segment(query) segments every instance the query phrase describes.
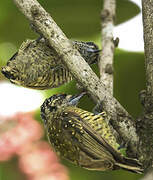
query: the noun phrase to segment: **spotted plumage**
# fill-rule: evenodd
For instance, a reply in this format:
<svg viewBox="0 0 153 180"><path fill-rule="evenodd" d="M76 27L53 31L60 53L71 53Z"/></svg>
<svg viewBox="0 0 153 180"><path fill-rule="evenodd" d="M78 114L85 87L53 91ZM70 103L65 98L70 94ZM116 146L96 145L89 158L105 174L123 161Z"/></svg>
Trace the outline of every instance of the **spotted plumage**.
<svg viewBox="0 0 153 180"><path fill-rule="evenodd" d="M71 74L63 64L61 59L54 49L48 45L47 44L44 38L40 38L37 40L28 40L25 42L23 42L17 53L14 54L5 67L2 67L2 72L12 83L20 85L25 87L37 89L45 89L54 88L69 82L73 79ZM78 50L86 61L90 64L97 62L99 53L99 49L98 48L94 43L90 42L84 43L86 42L71 41L72 45Z"/></svg>
<svg viewBox="0 0 153 180"><path fill-rule="evenodd" d="M47 133L48 138L51 144L59 155L67 159L77 165L88 169L95 170L113 170L121 168L131 171L140 173L142 170L140 166L136 160L125 157L118 151L119 144L117 144L116 140L111 131L108 125L105 120L108 117L106 113L101 113L101 115L95 115L92 113L81 109L76 107L77 103L84 94L83 92L82 94L73 96L64 94L54 95L47 99L45 101L41 107L41 116L44 122Z"/></svg>

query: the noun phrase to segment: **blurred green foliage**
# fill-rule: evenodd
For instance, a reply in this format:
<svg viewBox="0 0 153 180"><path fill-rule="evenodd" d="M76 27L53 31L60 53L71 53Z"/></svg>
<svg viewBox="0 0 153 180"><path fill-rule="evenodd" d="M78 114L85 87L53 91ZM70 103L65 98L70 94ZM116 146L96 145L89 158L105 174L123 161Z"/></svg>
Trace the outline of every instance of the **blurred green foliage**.
<svg viewBox="0 0 153 180"><path fill-rule="evenodd" d="M114 75L114 95L119 101L127 110L127 111L133 115L133 117L137 117L141 112L142 111L142 107L139 100L139 92L144 89L145 89L145 80L144 57L144 53L132 52L117 50L116 50L114 62L114 66L115 70Z"/></svg>
<svg viewBox="0 0 153 180"><path fill-rule="evenodd" d="M10 161L6 162L1 162L0 165L0 180L26 180L26 176L20 171L19 172L18 161L16 157L14 158Z"/></svg>
<svg viewBox="0 0 153 180"><path fill-rule="evenodd" d="M40 2L43 6L52 16L57 23L62 29L69 38L83 38L90 39L90 37L96 34L100 34L100 14L102 6L102 1L100 0L62 0L63 1L52 0L48 1L40 0ZM27 38L34 38L35 34L31 30L29 27L29 22L25 18L19 11L12 1L8 0L0 1L0 27L1 31L0 42L8 41L14 43L18 45ZM127 0L117 0L117 9L116 24L121 23L133 17L139 13L140 9L136 5L131 2ZM10 32L11 29L11 34Z"/></svg>
<svg viewBox="0 0 153 180"><path fill-rule="evenodd" d="M61 1L53 0L47 1L41 0L39 1L52 16L57 23L59 25L69 38L78 39L89 41L93 40L96 42L100 42L100 13L102 6L101 0L62 0ZM115 66L114 75L114 95L127 110L135 117L139 115L141 111L141 106L139 102L138 95L139 91L145 88L144 56L143 53L129 52L117 49L115 53L114 68ZM29 28L29 23L16 7L13 2L14 1L6 0L0 2L0 29L1 33L0 38L0 67L5 64L7 60L11 57L21 43L23 41L28 38L35 38L38 36ZM105 172L89 171L74 166L66 161L62 161L69 169L71 180L96 180L107 179L120 180L124 178L126 180L136 180L140 178L140 176L124 171ZM138 14L141 10L134 4L127 0L117 0L117 11L116 24L122 23ZM11 162L0 163L0 180L19 180L24 179L24 175L19 170L16 164L16 160L9 161ZM78 92L75 87L75 81L70 83L59 88L45 91L40 91L47 97L56 93L67 93L74 94ZM94 105L89 98L85 97L79 105L85 109L92 110ZM97 74L98 72L97 65L93 65L92 67ZM36 116L40 122L40 112L38 110ZM5 78L0 74L0 79Z"/></svg>

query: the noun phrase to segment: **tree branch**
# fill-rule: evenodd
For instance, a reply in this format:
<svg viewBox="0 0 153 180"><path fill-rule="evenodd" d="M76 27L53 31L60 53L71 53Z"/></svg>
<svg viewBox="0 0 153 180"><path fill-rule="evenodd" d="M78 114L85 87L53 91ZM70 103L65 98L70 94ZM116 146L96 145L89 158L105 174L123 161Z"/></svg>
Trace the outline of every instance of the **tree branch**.
<svg viewBox="0 0 153 180"><path fill-rule="evenodd" d="M143 162L145 168L148 168L153 167L153 1L151 0L142 0L142 9L143 19L144 37L145 57L146 78L146 85L147 87L146 91L142 91L141 94L141 99L142 103L144 106L144 112L141 117L137 120L137 132L139 136L140 141L139 142L139 146L138 153L139 157Z"/></svg>
<svg viewBox="0 0 153 180"><path fill-rule="evenodd" d="M40 5L36 0L13 0L18 7L23 13L35 26L38 32L39 32L47 39L49 43L57 52L62 59L64 64L65 64L73 75L76 80L89 92L93 99L96 103L101 100L103 100L103 104L104 110L109 113L112 118L112 122L113 126L117 129L124 141L129 142L129 145L134 154L137 150L136 146L138 141L135 127L133 123L133 119L127 112L111 94L110 94L105 86L99 79L88 65L83 59L77 50L73 48L70 42L51 17Z"/></svg>
<svg viewBox="0 0 153 180"><path fill-rule="evenodd" d="M149 0L142 0L142 7L143 19L144 35L144 39L145 57L145 61L146 73L146 77L147 93L148 99L145 99L149 102L145 102L145 107L147 111L152 111L153 107L153 1Z"/></svg>
<svg viewBox="0 0 153 180"><path fill-rule="evenodd" d="M153 180L153 170L150 171L142 178L139 180Z"/></svg>
<svg viewBox="0 0 153 180"><path fill-rule="evenodd" d="M102 26L102 51L99 62L100 77L101 83L102 81L105 85L107 89L109 89L111 94L113 95L113 64L114 48L115 46L113 40L113 31L115 15L116 5L116 1L114 0L104 0L104 6L101 14Z"/></svg>

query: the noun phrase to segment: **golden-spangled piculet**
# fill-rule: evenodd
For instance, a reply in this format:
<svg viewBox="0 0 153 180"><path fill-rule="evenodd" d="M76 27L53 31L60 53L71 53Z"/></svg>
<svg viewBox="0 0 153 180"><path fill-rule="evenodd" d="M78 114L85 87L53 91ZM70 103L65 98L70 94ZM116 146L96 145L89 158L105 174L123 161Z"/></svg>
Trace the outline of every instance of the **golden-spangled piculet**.
<svg viewBox="0 0 153 180"><path fill-rule="evenodd" d="M92 113L76 107L79 100L84 94L83 92L79 95L70 95L62 94L54 95L49 98L45 100L41 107L41 116L43 120L49 141L57 153L62 157L81 167L86 168L92 170L98 170L102 171L109 170L115 170L120 168L134 172L139 173L143 171L140 165L136 159L132 159L127 157L124 157L117 148L120 146L117 142L108 125L106 122L107 115L104 111L100 114L96 115Z"/></svg>
<svg viewBox="0 0 153 180"><path fill-rule="evenodd" d="M19 85L30 88L39 89L45 89L54 88L69 82L73 79L71 74L63 64L61 59L60 57L53 48L48 45L44 38L40 38L36 40L26 40L28 41L22 43L21 47L19 49L8 61L6 66L2 68L2 72L5 76L7 78L13 83ZM98 48L93 42L87 42L71 41L72 45L77 49L89 65L97 62L100 50Z"/></svg>

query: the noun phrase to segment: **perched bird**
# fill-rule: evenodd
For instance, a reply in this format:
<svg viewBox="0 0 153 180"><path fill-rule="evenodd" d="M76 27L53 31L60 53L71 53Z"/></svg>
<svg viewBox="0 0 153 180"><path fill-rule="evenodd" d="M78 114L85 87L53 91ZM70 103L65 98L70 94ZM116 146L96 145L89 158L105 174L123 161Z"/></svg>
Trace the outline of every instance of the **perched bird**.
<svg viewBox="0 0 153 180"><path fill-rule="evenodd" d="M25 42L23 42L21 46L17 52L8 61L6 66L1 68L3 69L1 71L12 83L26 87L37 89L45 89L54 88L64 84L65 83L67 83L72 80L72 76L71 74L63 64L61 59L60 57L53 48L48 45L47 44L44 38L40 38L36 40L28 40ZM97 62L100 50L98 48L93 42L85 42L71 41L72 45L77 49L89 65L94 63Z"/></svg>
<svg viewBox="0 0 153 180"><path fill-rule="evenodd" d="M75 164L84 168L92 170L99 170L103 171L108 170L113 170L121 168L134 172L139 173L143 171L140 165L136 159L129 158L122 155L118 149L119 145L106 122L107 115L104 111L100 115L96 115L92 113L76 107L79 100L85 93L81 93L80 95L70 95L62 94L54 95L49 98L45 100L41 107L41 116L43 120L49 141L55 150L61 157L65 158Z"/></svg>

